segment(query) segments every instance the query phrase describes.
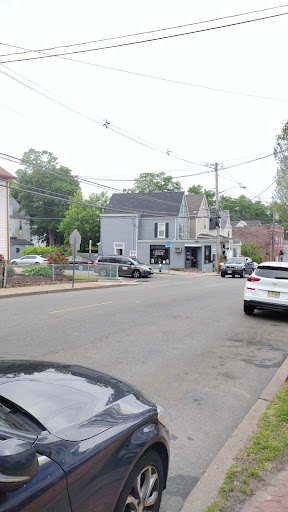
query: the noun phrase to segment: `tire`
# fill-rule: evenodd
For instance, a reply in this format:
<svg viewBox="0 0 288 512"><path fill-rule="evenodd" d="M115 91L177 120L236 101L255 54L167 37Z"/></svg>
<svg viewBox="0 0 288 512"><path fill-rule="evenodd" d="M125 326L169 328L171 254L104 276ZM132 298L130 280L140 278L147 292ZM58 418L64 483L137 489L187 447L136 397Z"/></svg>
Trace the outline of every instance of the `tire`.
<svg viewBox="0 0 288 512"><path fill-rule="evenodd" d="M247 315L253 315L255 308L253 306L246 304L244 304L244 313Z"/></svg>
<svg viewBox="0 0 288 512"><path fill-rule="evenodd" d="M99 271L99 275L102 277L106 277L107 275L107 270L105 268L101 268Z"/></svg>
<svg viewBox="0 0 288 512"><path fill-rule="evenodd" d="M12 261L11 263L12 265L16 265L17 267L18 263L16 261Z"/></svg>
<svg viewBox="0 0 288 512"><path fill-rule="evenodd" d="M84 265L83 264L79 264L77 268L79 269L77 270L81 270L80 271L84 269Z"/></svg>
<svg viewBox="0 0 288 512"><path fill-rule="evenodd" d="M119 498L114 512L158 512L160 507L164 482L164 477L163 464L159 455L153 450L148 450L138 461L132 470L124 486Z"/></svg>
<svg viewBox="0 0 288 512"><path fill-rule="evenodd" d="M244 278L245 274L244 270L240 275L240 278Z"/></svg>
<svg viewBox="0 0 288 512"><path fill-rule="evenodd" d="M34 265L40 265L40 263L39 262L35 262Z"/></svg>
<svg viewBox="0 0 288 512"><path fill-rule="evenodd" d="M225 274L221 273L221 277L224 278L225 278Z"/></svg>
<svg viewBox="0 0 288 512"><path fill-rule="evenodd" d="M138 269L135 269L134 271L133 269L132 276L133 277L138 279L139 278L141 278L141 273Z"/></svg>

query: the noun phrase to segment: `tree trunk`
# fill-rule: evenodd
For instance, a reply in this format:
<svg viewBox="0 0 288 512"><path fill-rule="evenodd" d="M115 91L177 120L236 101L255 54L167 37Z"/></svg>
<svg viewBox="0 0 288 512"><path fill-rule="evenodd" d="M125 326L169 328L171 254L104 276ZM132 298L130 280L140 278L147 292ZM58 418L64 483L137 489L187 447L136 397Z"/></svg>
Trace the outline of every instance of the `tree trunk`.
<svg viewBox="0 0 288 512"><path fill-rule="evenodd" d="M48 230L49 244L50 247L55 245L54 236L53 230L52 232L49 228Z"/></svg>

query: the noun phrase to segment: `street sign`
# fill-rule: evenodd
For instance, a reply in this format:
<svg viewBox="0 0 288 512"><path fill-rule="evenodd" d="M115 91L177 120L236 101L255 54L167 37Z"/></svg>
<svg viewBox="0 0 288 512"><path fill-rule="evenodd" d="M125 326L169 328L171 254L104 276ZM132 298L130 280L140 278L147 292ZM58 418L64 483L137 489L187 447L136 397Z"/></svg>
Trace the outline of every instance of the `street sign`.
<svg viewBox="0 0 288 512"><path fill-rule="evenodd" d="M81 236L79 232L75 229L71 234L69 238L69 241L72 247L73 247L75 243L76 241L76 249L79 250L80 248L81 240Z"/></svg>
<svg viewBox="0 0 288 512"><path fill-rule="evenodd" d="M165 244L165 245L166 248L170 248L172 246L172 242L171 241L167 241Z"/></svg>

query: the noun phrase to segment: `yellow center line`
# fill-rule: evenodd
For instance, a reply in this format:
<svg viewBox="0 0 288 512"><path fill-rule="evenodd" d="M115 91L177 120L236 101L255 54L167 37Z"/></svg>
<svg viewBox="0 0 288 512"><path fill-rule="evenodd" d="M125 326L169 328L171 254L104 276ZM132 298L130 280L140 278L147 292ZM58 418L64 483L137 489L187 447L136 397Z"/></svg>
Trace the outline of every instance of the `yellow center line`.
<svg viewBox="0 0 288 512"><path fill-rule="evenodd" d="M66 309L56 311L48 312L48 314L52 314L64 312L69 311L80 309L89 308L104 305L108 304L112 304L112 302L105 302L101 303L95 304L84 306L82 306Z"/></svg>

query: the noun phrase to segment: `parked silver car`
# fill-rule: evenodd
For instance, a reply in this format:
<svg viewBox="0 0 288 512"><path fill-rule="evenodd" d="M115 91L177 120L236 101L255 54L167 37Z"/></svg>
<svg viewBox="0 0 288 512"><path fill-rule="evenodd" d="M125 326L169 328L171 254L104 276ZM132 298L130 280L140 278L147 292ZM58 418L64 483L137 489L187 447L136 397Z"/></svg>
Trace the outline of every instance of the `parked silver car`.
<svg viewBox="0 0 288 512"><path fill-rule="evenodd" d="M11 260L11 264L15 265L24 266L33 264L36 265L42 265L47 264L48 260L46 260L48 259L38 255L33 255L29 254L20 258Z"/></svg>

